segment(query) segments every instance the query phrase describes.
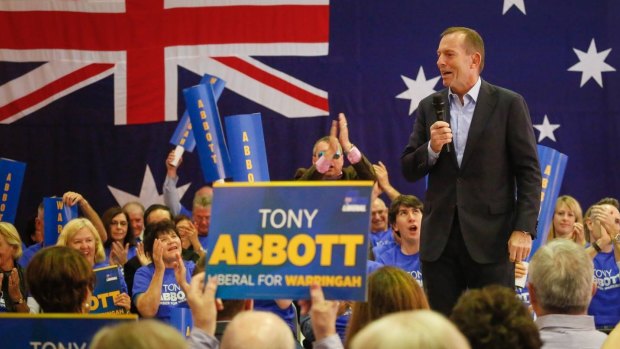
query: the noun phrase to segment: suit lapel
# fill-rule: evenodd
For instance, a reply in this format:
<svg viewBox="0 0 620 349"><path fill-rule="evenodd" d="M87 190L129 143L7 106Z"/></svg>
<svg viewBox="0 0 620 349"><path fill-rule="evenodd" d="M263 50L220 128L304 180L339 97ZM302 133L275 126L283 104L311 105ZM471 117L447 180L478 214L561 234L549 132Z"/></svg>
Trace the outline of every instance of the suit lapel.
<svg viewBox="0 0 620 349"><path fill-rule="evenodd" d="M480 91L472 119L468 135L463 157L460 168L463 169L466 165L474 150L476 142L480 139L481 135L488 124L488 120L492 113L497 103L497 94L496 88L482 80Z"/></svg>

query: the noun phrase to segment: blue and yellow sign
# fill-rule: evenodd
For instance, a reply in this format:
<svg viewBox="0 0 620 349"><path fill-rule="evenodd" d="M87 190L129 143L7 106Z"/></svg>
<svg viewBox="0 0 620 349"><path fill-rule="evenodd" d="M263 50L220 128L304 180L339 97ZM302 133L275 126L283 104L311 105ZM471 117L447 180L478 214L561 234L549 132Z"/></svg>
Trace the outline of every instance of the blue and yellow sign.
<svg viewBox="0 0 620 349"><path fill-rule="evenodd" d="M78 217L77 210L77 205L72 206L68 206L64 204L61 197L47 197L43 199L44 217L44 240L45 246L51 246L55 245L64 226L70 220Z"/></svg>
<svg viewBox="0 0 620 349"><path fill-rule="evenodd" d="M124 321L137 321L137 315L118 315L114 316L106 315L56 314L34 314L0 313L0 338L2 338L2 348L55 349L59 348L86 349L97 331L106 326L115 324Z"/></svg>
<svg viewBox="0 0 620 349"><path fill-rule="evenodd" d="M25 163L4 158L0 158L0 182L1 186L0 199L0 221L5 222L14 223L20 195L21 189L23 182L26 165Z"/></svg>
<svg viewBox="0 0 620 349"><path fill-rule="evenodd" d="M195 149L196 144L188 111L186 109L179 122L175 131L170 140L171 144L183 147L185 151L191 152ZM215 101L218 100L225 86L225 81L217 77L207 74L205 74L200 81L200 84L210 84L212 85Z"/></svg>
<svg viewBox="0 0 620 349"><path fill-rule="evenodd" d="M198 150L199 158L203 174L204 181L208 183L230 178L230 158L226 144L213 90L213 86L209 84L201 84L183 90L185 100Z"/></svg>
<svg viewBox="0 0 620 349"><path fill-rule="evenodd" d="M541 203L538 219L537 234L537 238L533 240L531 252L529 258L531 258L539 247L546 242L548 233L551 226L556 203L563 180L568 160L568 156L554 149L544 146L538 145L537 149L542 176Z"/></svg>
<svg viewBox="0 0 620 349"><path fill-rule="evenodd" d="M266 182L270 181L266 150L262 125L261 113L255 113L253 114L247 114L228 116L225 118L226 132L231 160L233 181L238 182Z"/></svg>
<svg viewBox="0 0 620 349"><path fill-rule="evenodd" d="M370 197L373 183L369 181L298 181L294 182L248 183L221 183L215 184L211 226L207 246L207 274L218 278L218 297L226 299L270 299L287 298L300 299L309 297L309 287L313 282L321 285L328 299L353 300L366 300L366 286L367 236L370 226Z"/></svg>
<svg viewBox="0 0 620 349"><path fill-rule="evenodd" d="M96 269L94 271L96 278L95 288L90 298L90 312L96 314L126 314L127 312L125 308L114 305L114 298L121 293L121 278L123 277L118 266L115 265Z"/></svg>

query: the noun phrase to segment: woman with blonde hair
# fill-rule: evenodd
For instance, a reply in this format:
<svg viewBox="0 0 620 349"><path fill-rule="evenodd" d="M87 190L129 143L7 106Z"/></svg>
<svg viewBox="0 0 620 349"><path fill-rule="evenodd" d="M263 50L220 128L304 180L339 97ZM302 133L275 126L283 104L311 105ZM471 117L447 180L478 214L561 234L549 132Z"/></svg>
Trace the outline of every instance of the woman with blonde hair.
<svg viewBox="0 0 620 349"><path fill-rule="evenodd" d="M78 218L70 221L64 226L58 238L57 245L70 247L76 250L85 257L90 266L94 269L96 269L108 266L109 264L105 262L105 254L102 242L93 224L88 219L82 218ZM131 300L127 293L127 287L123 277L121 277L121 293L114 297L114 305L122 307L129 311L131 304ZM122 271L118 274L122 275Z"/></svg>
<svg viewBox="0 0 620 349"><path fill-rule="evenodd" d="M547 242L556 238L562 238L569 239L583 246L586 244L586 238L584 232L583 218L582 209L579 203L574 197L567 195L559 196L556 202L552 223L547 238Z"/></svg>
<svg viewBox="0 0 620 349"><path fill-rule="evenodd" d="M0 312L21 312L25 313L29 312L29 307L26 301L28 294L23 268L17 262L22 254L22 243L19 234L14 226L10 223L4 222L0 222L0 266L1 270L0 277L0 283L1 287L0 294Z"/></svg>
<svg viewBox="0 0 620 349"><path fill-rule="evenodd" d="M354 302L353 307L346 334L345 347L349 347L352 340L357 333L364 328L367 324L388 314L403 311L421 309L429 309L428 301L423 291L416 280L408 273L399 268L390 266L385 266L370 274L368 281L368 302Z"/></svg>

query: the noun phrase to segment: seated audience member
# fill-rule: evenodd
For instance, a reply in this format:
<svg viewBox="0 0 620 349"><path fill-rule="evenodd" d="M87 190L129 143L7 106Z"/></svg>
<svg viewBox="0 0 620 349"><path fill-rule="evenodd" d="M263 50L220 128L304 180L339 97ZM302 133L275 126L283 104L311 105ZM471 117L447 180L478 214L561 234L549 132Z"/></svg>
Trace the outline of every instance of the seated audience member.
<svg viewBox="0 0 620 349"><path fill-rule="evenodd" d="M296 172L294 178L298 180L375 180L376 178L372 164L365 158L357 147L350 142L349 138L347 120L344 114L340 112L338 120L332 121L330 135L322 138L317 141L313 147L312 160L312 165L309 169L299 168ZM343 150L345 155L351 164L351 166L344 168Z"/></svg>
<svg viewBox="0 0 620 349"><path fill-rule="evenodd" d="M584 230L582 210L578 201L574 198L567 195L559 196L556 202L552 223L549 230L547 241L559 238L569 239L581 245L585 245L586 241Z"/></svg>
<svg viewBox="0 0 620 349"><path fill-rule="evenodd" d="M419 199L411 195L401 195L392 202L389 211L389 222L394 233L400 238L396 245L384 251L376 257L377 262L386 265L395 266L400 268L413 276L421 286L423 282L419 256L420 239L423 204Z"/></svg>
<svg viewBox="0 0 620 349"><path fill-rule="evenodd" d="M568 240L557 239L540 247L531 259L528 285L531 303L537 317L535 322L539 329L544 349L563 349L600 348L606 337L605 333L595 330L594 317L587 315L587 310L594 292L595 292L593 263L582 247Z"/></svg>
<svg viewBox="0 0 620 349"><path fill-rule="evenodd" d="M26 246L27 247L34 245L43 241L43 232L41 229L41 225L37 223L37 219L38 215L35 215L28 219L26 223L25 229L22 234L20 230L20 237L22 241L22 247Z"/></svg>
<svg viewBox="0 0 620 349"><path fill-rule="evenodd" d="M136 254L136 246L135 237L132 231L129 222L129 215L120 207L116 206L108 209L102 216L103 223L107 230L108 240L104 243L104 247L106 260L109 264L122 266L126 264L129 259L133 258Z"/></svg>
<svg viewBox="0 0 620 349"><path fill-rule="evenodd" d="M103 328L97 332L93 339L89 348L92 349L157 349L180 348L187 348L187 342L181 333L176 329L170 326L155 320L143 320L138 322L129 322Z"/></svg>
<svg viewBox="0 0 620 349"><path fill-rule="evenodd" d="M612 330L620 320L620 274L619 270L620 256L620 243L617 238L620 233L620 213L611 200L605 199L600 201L590 209L591 213L586 221L591 237L591 244L586 250L593 259L594 267L594 274L597 290L592 299L587 313L594 316L596 328L608 332Z"/></svg>
<svg viewBox="0 0 620 349"><path fill-rule="evenodd" d="M131 229L134 235L136 242L141 242L143 239L144 225L144 221L143 219L145 210L143 205L137 201L133 201L125 204L122 208L127 214L129 218Z"/></svg>
<svg viewBox="0 0 620 349"><path fill-rule="evenodd" d="M184 250L189 250L197 252L200 256L204 255L204 249L198 237L198 233L196 228L191 218L182 214L180 214L174 217L174 222L181 238L182 246Z"/></svg>
<svg viewBox="0 0 620 349"><path fill-rule="evenodd" d="M492 348L515 349L534 349L541 348L542 344L538 330L527 309L517 297L513 290L499 285L493 285L478 289L467 290L459 299L453 310L450 318L469 341L472 347L478 349Z"/></svg>
<svg viewBox="0 0 620 349"><path fill-rule="evenodd" d="M88 313L90 306L89 299L94 288L95 276L92 267L78 251L65 246L51 246L43 249L34 255L26 271L27 284L33 296L43 311L47 313Z"/></svg>
<svg viewBox="0 0 620 349"><path fill-rule="evenodd" d="M24 276L24 271L18 261L22 253L22 244L18 233L16 229L11 223L5 222L0 222L0 269L1 267L0 280L1 289L0 296L0 312L15 312L28 313L30 310L27 302L28 290Z"/></svg>
<svg viewBox="0 0 620 349"><path fill-rule="evenodd" d="M368 302L354 302L345 341L348 347L351 340L362 328L372 321L377 319L387 314L401 311L419 309L429 309L428 302L420 286L410 274L397 267L385 266L372 273L368 278Z"/></svg>
<svg viewBox="0 0 620 349"><path fill-rule="evenodd" d="M63 194L63 201L64 205L71 206L78 205L79 208L83 216L93 223L101 241L105 242L107 239L107 234L102 222L98 214L81 194L69 191ZM45 243L44 240L27 248L24 252L19 262L23 267L27 267L30 260L34 254L44 247ZM39 229L44 233L44 210L43 203L40 203L35 224L37 224Z"/></svg>
<svg viewBox="0 0 620 349"><path fill-rule="evenodd" d="M388 225L388 209L385 204L385 202L380 198L378 197L373 200L371 207L371 230L370 239L371 247L381 246L387 244L394 244L394 240L392 236L392 232Z"/></svg>
<svg viewBox="0 0 620 349"><path fill-rule="evenodd" d="M77 218L68 222L63 228L58 238L57 246L66 246L76 250L84 256L91 268L96 269L110 266L105 260L104 248L94 226L88 219L82 218ZM114 305L125 308L128 312L130 310L131 302L125 282L121 277L120 282L121 288L120 293L113 298ZM118 266L120 276L122 272L121 266Z"/></svg>
<svg viewBox="0 0 620 349"><path fill-rule="evenodd" d="M297 314L294 303L289 299L278 299L276 300L254 300L254 311L260 311L269 312L274 314L282 319L287 325L292 335L297 339Z"/></svg>
<svg viewBox="0 0 620 349"><path fill-rule="evenodd" d="M181 258L181 242L175 226L169 219L161 222L147 225L145 233L144 248L146 254L152 260L151 264L139 268L135 274L133 288L133 300L139 313L144 317L149 318L155 317L164 321L169 321L171 307L188 307L185 295L180 286L183 280L189 281L195 266L194 262L186 261Z"/></svg>
<svg viewBox="0 0 620 349"><path fill-rule="evenodd" d="M273 313L260 311L248 311L239 313L229 324L222 338L221 349L243 349L247 348L262 349L295 349L295 342L286 323L279 317Z"/></svg>
<svg viewBox="0 0 620 349"><path fill-rule="evenodd" d="M396 313L387 315L369 324L352 339L350 349L380 349L384 348L397 349L469 349L470 345L467 340L457 328L441 314L430 310L417 310Z"/></svg>
<svg viewBox="0 0 620 349"><path fill-rule="evenodd" d="M126 284L128 285L128 293L131 298L133 295L133 284L136 271L142 266L150 265L151 261L144 251L144 243L138 243L136 250L136 256L130 259L124 266L124 272ZM147 208L144 214L144 221L147 225L160 222L165 220L172 221L173 216L171 210L166 206L159 204L154 204ZM197 261L200 257L196 252L187 250L182 250L182 258L185 260ZM135 303L132 302L132 312L136 312Z"/></svg>

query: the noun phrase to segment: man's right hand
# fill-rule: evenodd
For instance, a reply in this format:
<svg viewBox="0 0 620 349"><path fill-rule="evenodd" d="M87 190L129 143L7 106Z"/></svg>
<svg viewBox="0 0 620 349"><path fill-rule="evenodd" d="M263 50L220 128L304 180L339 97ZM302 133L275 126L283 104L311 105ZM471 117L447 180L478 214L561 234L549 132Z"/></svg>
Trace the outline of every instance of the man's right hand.
<svg viewBox="0 0 620 349"><path fill-rule="evenodd" d="M172 163L174 161L175 157L175 151L173 148L169 154L165 162L167 171L167 176L170 178L177 178L177 170L180 165L181 165L182 161L182 155L178 162L177 166L173 166Z"/></svg>
<svg viewBox="0 0 620 349"><path fill-rule="evenodd" d="M439 153L444 145L452 142L452 132L448 123L443 121L437 121L430 127L431 133L430 146L434 153Z"/></svg>

